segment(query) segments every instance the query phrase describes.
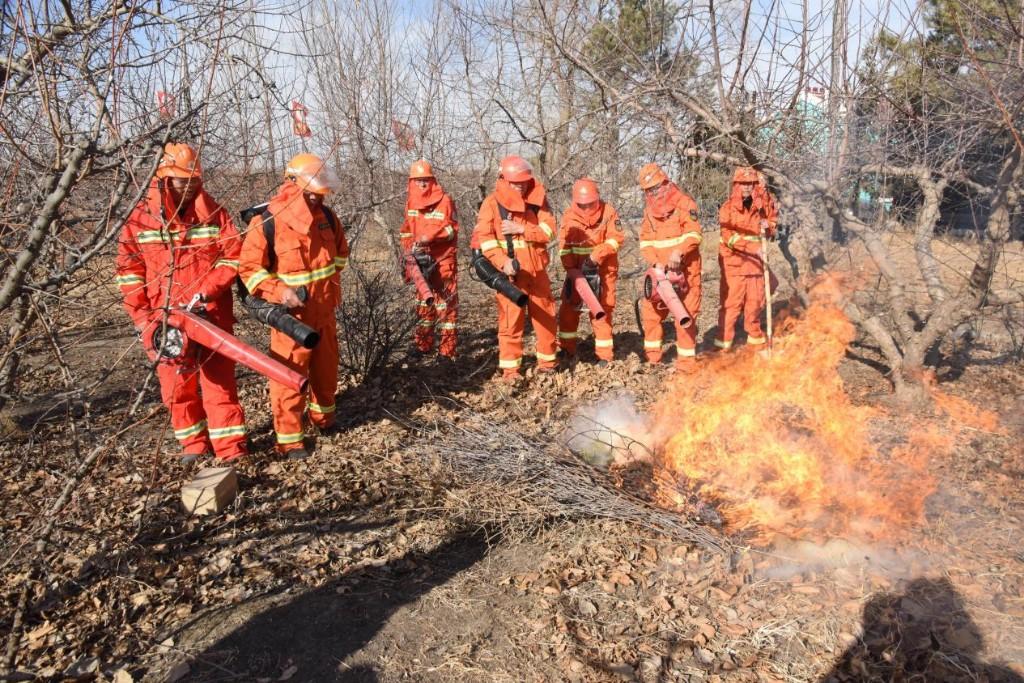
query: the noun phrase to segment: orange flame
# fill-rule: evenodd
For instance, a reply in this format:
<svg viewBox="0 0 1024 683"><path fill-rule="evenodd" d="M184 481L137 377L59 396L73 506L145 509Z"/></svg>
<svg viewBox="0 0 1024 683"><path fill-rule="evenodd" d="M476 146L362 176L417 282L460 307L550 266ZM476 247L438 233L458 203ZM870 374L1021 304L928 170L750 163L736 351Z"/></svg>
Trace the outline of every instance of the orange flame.
<svg viewBox="0 0 1024 683"><path fill-rule="evenodd" d="M888 417L881 409L852 404L837 369L856 330L838 307L839 283L829 279L814 290L812 306L799 318L787 319L770 360L748 349L713 359L696 375L671 379L655 411L655 432L660 446L655 466L660 502L679 506L692 494L716 505L730 531L751 531L757 541L769 543L778 535L794 538L821 535L853 536L866 540L893 536L923 518L924 502L935 486L926 466L929 453L952 438L941 430L916 429L895 444L891 434L880 434L879 423Z"/></svg>

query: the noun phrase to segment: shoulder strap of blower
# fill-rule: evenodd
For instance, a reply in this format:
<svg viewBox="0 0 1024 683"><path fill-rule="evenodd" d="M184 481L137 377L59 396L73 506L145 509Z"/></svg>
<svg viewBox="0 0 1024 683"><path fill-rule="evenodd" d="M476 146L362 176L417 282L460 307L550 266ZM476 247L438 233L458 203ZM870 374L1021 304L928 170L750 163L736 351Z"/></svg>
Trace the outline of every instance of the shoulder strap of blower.
<svg viewBox="0 0 1024 683"><path fill-rule="evenodd" d="M269 210L266 204L258 204L238 212L242 222L247 226L255 216L263 216L263 238L266 242L267 269L272 272L278 268L278 252L274 251L273 244L273 235L276 228L273 221L273 215ZM326 206L321 206L332 230L338 229L338 218L331 209Z"/></svg>
<svg viewBox="0 0 1024 683"><path fill-rule="evenodd" d="M276 268L275 233L276 229L274 215L268 210L268 202L242 210L239 215L245 225L249 224L254 216L260 215L263 220L263 231L268 250L268 270L274 272ZM322 209L333 231L337 229L338 223L336 216L328 206L322 205Z"/></svg>
<svg viewBox="0 0 1024 683"><path fill-rule="evenodd" d="M511 213L509 209L500 204L500 202L496 202L501 220L508 220ZM515 255L512 237L507 235L506 240L507 253L509 257L514 259ZM540 207L527 204L526 207L526 211L532 211L538 215Z"/></svg>

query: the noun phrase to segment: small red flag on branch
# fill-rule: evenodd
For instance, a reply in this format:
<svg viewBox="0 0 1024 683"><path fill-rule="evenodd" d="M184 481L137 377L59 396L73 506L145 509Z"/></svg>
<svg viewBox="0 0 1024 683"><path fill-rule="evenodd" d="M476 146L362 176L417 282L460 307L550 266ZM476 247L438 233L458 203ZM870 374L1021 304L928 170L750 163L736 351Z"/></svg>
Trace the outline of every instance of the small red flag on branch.
<svg viewBox="0 0 1024 683"><path fill-rule="evenodd" d="M156 93L156 102L159 114L161 118L169 119L173 118L175 109L175 103L173 95L168 94L162 90L158 90Z"/></svg>
<svg viewBox="0 0 1024 683"><path fill-rule="evenodd" d="M412 151L415 147L415 135L413 129L409 126L401 122L396 119L392 119L392 131L400 151Z"/></svg>
<svg viewBox="0 0 1024 683"><path fill-rule="evenodd" d="M300 137L311 137L311 131L306 119L307 109L299 101L292 101L291 106L291 114L293 125L293 130L294 134Z"/></svg>

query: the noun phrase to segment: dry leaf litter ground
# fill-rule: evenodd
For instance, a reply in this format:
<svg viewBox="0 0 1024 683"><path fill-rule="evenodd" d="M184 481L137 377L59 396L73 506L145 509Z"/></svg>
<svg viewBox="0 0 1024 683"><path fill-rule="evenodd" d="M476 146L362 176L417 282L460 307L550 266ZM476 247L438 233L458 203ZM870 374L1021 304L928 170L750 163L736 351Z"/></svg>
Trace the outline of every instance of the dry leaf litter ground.
<svg viewBox="0 0 1024 683"><path fill-rule="evenodd" d="M176 502L184 474L168 454L175 451L164 413L158 410L127 433L78 489L45 551L41 580L33 583L16 659L17 672L40 680L347 681L427 680L718 681L905 680L912 671L922 680L1018 680L1024 673L1024 569L1021 494L1024 387L1020 364L988 336L942 365L943 389L1001 415L1000 430L964 429L955 450L932 463L940 485L928 504L926 524L898 548L801 545L756 549L683 515L666 516L645 506L643 490L631 473L602 471L573 460L555 443L580 410L627 392L641 409L652 405L670 368L639 363L640 340L628 304L616 310L618 362L607 368L596 368L588 343L574 371L509 387L489 381L496 361L491 293L463 278L463 355L455 376L431 364L399 363L364 385L349 379L338 401L345 432L318 442L315 458L300 464L280 462L272 454L265 382L244 372L241 387L256 453L239 468L241 495L224 514L208 518L186 518ZM152 387L132 419L126 413L146 373L118 307L104 303L67 336L69 361L92 383L83 401L47 415L48 401L63 391L58 371L41 355L28 377L40 401L4 417L2 553L3 625L10 626L40 517L83 455L71 448L70 417L86 440L151 413L158 398ZM522 451L563 463L544 476L535 465L515 476L481 475L450 448L473 441L525 442ZM888 393L871 348L856 343L840 369L847 391L857 404L885 403ZM713 327L717 288L714 251L707 250L703 331ZM877 429L897 433L909 422L945 419L932 408L920 413L895 412ZM241 334L262 341L263 332L244 322ZM616 496L616 481L630 490Z"/></svg>

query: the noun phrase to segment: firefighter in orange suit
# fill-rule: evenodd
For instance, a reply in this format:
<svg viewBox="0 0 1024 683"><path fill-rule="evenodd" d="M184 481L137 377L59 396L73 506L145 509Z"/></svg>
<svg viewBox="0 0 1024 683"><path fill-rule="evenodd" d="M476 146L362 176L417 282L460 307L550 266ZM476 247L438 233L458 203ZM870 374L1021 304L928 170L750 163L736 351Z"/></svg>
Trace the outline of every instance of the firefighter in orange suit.
<svg viewBox="0 0 1024 683"><path fill-rule="evenodd" d="M335 398L338 370L338 348L335 310L341 303L340 273L347 265L349 250L343 226L323 202L328 194L337 191L339 184L337 177L318 156L303 153L294 157L287 165L284 182L267 206L274 219L273 256L270 252L261 215L253 218L242 246L239 274L249 292L272 303L285 304L291 314L320 333L319 343L312 349L304 348L279 330L271 329L270 355L309 378L308 396L271 381L270 395L277 449L293 460L305 459L309 454L304 443L303 414L308 410L310 420L324 434L335 429Z"/></svg>
<svg viewBox="0 0 1024 683"><path fill-rule="evenodd" d="M548 260L547 245L554 236L556 222L549 207L544 186L534 177L531 166L522 157L510 156L501 161L495 191L481 204L473 239L493 266L508 275L517 287L528 295L528 309L536 336L536 353L538 372L555 372L557 364L555 305L547 272ZM525 325L525 310L497 294L498 317L499 367L505 380L514 380L519 376L523 352L522 338Z"/></svg>
<svg viewBox="0 0 1024 683"><path fill-rule="evenodd" d="M676 289L685 307L692 317L690 324L684 327L675 320L676 336L676 368L685 371L693 366L696 353L697 320L701 299L701 257L699 249L702 235L694 200L670 181L664 171L654 163L643 166L639 173L639 184L645 194L645 207L640 232L641 255L647 264L665 272L673 272L685 276ZM663 321L669 312L663 304L641 299L640 309L644 338L644 349L647 360L652 363L660 363L662 356Z"/></svg>
<svg viewBox="0 0 1024 683"><path fill-rule="evenodd" d="M722 350L732 348L736 324L742 313L745 327L748 345L763 345L768 342L761 325L760 317L765 308L764 272L761 257L762 239L774 236L777 223L777 211L775 199L762 185L758 172L753 167L738 167L734 173L730 197L719 209L721 235L718 260L721 272L719 322L715 345ZM770 280L773 290L775 286L773 275Z"/></svg>
<svg viewBox="0 0 1024 683"><path fill-rule="evenodd" d="M601 365L613 360L614 350L612 320L615 306L618 271L618 251L626 238L618 225L618 214L613 206L601 200L597 184L589 178L582 178L573 185L572 203L563 215L559 233L560 258L564 268L583 270L596 268L600 282L598 300L605 312L605 317L599 320L589 316L594 335L595 352ZM559 345L566 355L573 356L576 352L580 311L570 298L563 296L559 312Z"/></svg>
<svg viewBox="0 0 1024 683"><path fill-rule="evenodd" d="M437 181L430 164L424 160L418 160L410 166L405 218L400 230L400 240L404 256L415 251L429 256L434 266L428 281L434 296L433 305L421 300L417 301L417 325L414 337L416 351L421 354L429 353L433 348L436 329L438 340L438 353L443 358L452 359L456 356L458 308L457 285L457 243L459 226L453 201Z"/></svg>
<svg viewBox="0 0 1024 683"><path fill-rule="evenodd" d="M233 327L231 286L237 274L241 239L229 215L202 187L202 172L197 153L185 143L167 143L146 199L132 211L123 228L119 239L116 282L121 291L126 309L152 359L156 359L152 340L164 314L163 306L188 306L198 296L206 318L230 333ZM187 464L212 453L221 461L233 461L247 453L244 415L237 396L234 360L195 346L184 359L161 359L156 368L163 401L170 411L173 430L182 448L181 461Z"/></svg>

